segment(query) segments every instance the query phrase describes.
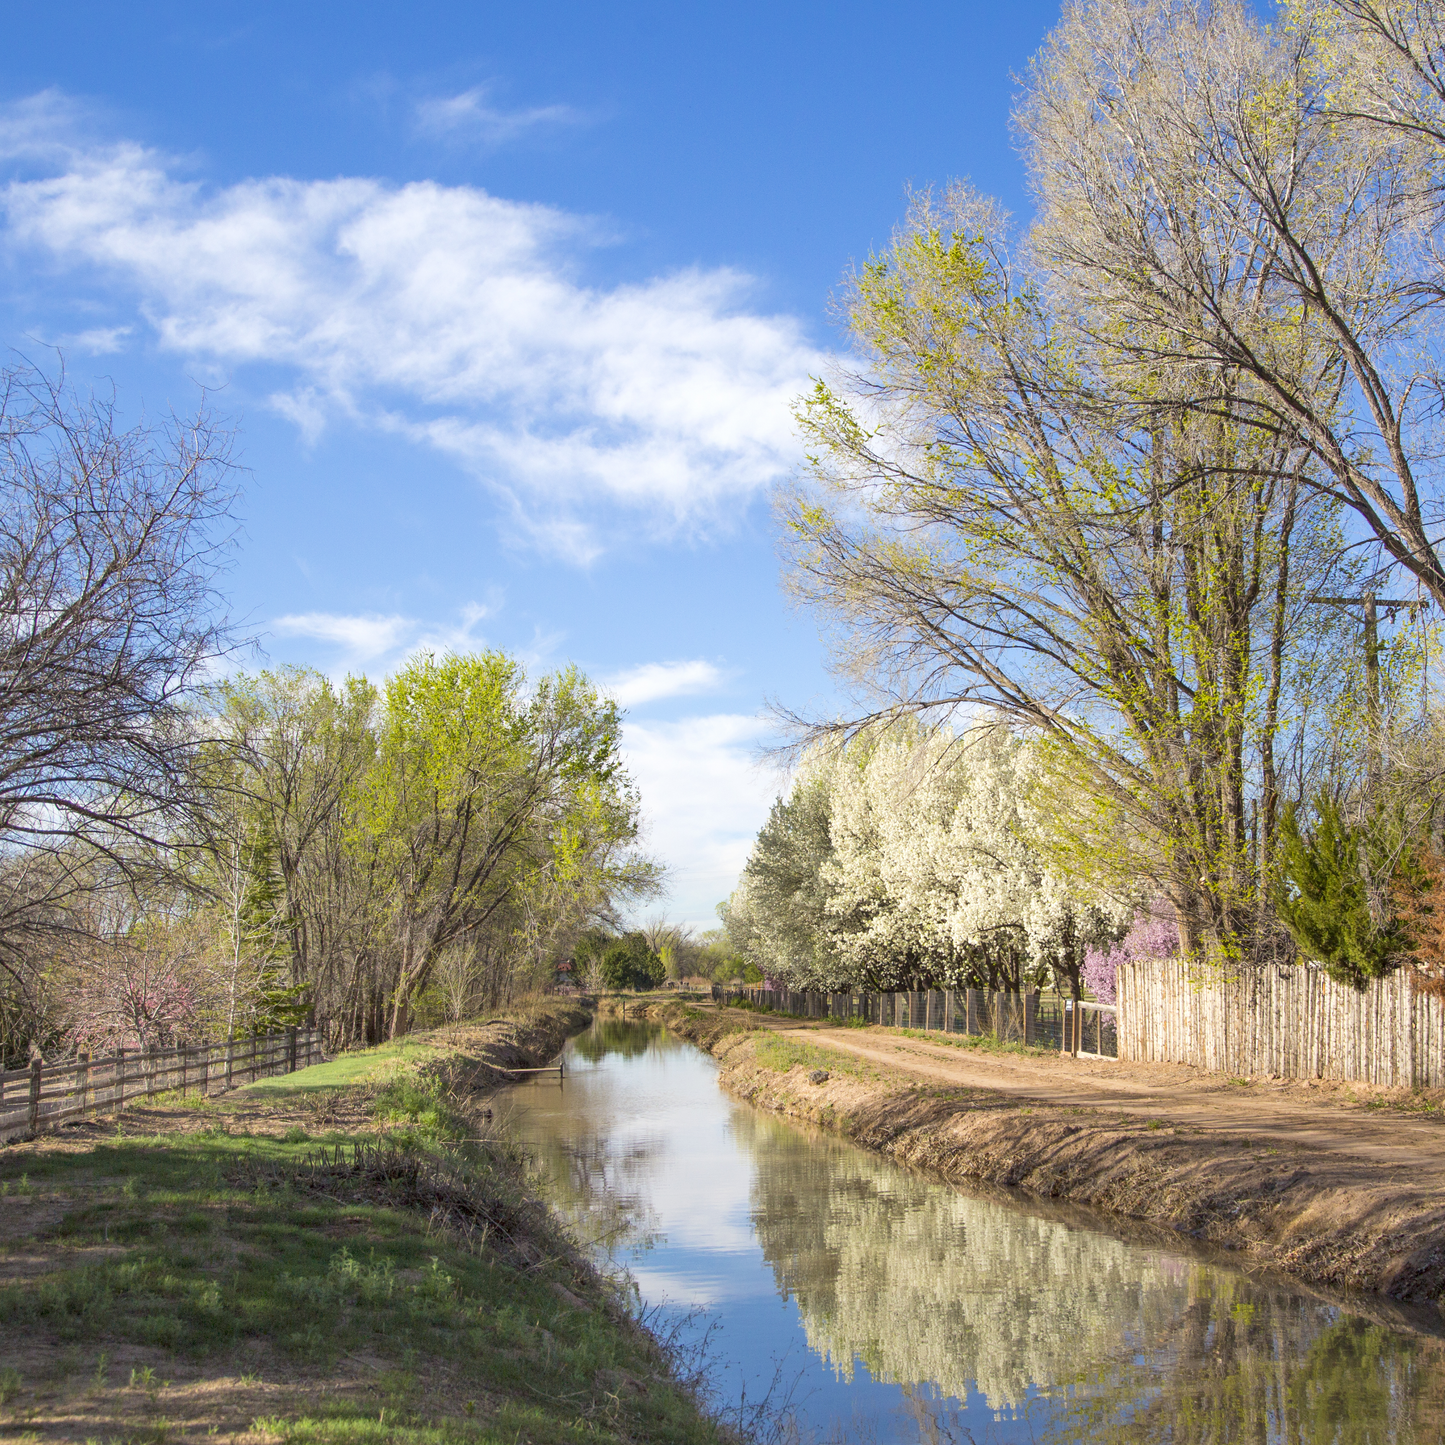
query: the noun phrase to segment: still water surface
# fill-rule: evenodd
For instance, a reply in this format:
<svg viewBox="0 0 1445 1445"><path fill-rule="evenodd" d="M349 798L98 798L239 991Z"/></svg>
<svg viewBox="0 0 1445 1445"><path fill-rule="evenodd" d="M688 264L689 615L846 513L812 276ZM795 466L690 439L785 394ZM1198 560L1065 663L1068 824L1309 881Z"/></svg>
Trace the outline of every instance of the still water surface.
<svg viewBox="0 0 1445 1445"><path fill-rule="evenodd" d="M1012 1198L970 1194L920 1177L831 1136L816 1135L733 1100L718 1088L712 1058L654 1026L601 1020L566 1046L566 1083L534 1081L512 1091L512 1123L550 1175L553 1203L602 1254L631 1271L643 1302L674 1318L705 1310L684 1327L695 1334L709 1325L717 1401L788 1404L797 1434L817 1441L1060 1441L1275 1442L1308 1445L1445 1441L1445 1343L1387 1305L1361 1304L1368 1317L1275 1279L1263 1280L1179 1250L1122 1241L1077 1215Z"/></svg>

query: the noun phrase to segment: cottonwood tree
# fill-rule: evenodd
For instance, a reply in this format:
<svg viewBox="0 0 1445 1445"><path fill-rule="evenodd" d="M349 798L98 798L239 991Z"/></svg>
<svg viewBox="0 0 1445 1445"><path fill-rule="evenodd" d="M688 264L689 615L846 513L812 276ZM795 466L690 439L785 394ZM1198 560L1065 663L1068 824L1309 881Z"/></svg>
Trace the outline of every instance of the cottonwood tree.
<svg viewBox="0 0 1445 1445"><path fill-rule="evenodd" d="M1232 417L1159 404L1106 369L1057 321L1039 279L1013 261L1004 217L989 203L958 187L941 198L919 197L906 230L850 279L843 305L860 353L858 364L817 387L797 409L809 460L805 479L779 498L793 588L832 622L840 665L882 693L878 715L982 708L1046 739L1093 809L1108 814L1110 845L1086 859L1101 889L1119 894L1152 879L1176 908L1185 947L1239 953L1260 928L1279 784L1275 750L1289 708L1294 657L1328 648L1330 622L1303 602L1336 574L1338 528L1328 499L1300 484L1311 458L1291 436L1241 426ZM1251 776L1268 777L1263 838L1251 805Z"/></svg>
<svg viewBox="0 0 1445 1445"><path fill-rule="evenodd" d="M375 764L365 783L363 827L374 841L389 884L387 894L397 951L389 1032L404 1033L415 997L424 989L444 947L481 932L540 888L580 889L586 882L584 864L606 843L630 844L637 835L637 802L620 760L620 713L573 668L539 680L529 688L519 664L499 652L417 659L389 679L383 693Z"/></svg>
<svg viewBox="0 0 1445 1445"><path fill-rule="evenodd" d="M1303 455L1300 481L1347 506L1382 552L1438 604L1445 605L1445 572L1436 548L1440 308L1445 286L1438 245L1445 177L1442 28L1436 7L1397 0L1299 0L1270 25L1237 0L1088 0L1070 5L1033 65L1018 117L1039 207L1031 244L1042 258L1059 310L1091 347L1130 375L1135 392L1194 415L1225 417Z"/></svg>

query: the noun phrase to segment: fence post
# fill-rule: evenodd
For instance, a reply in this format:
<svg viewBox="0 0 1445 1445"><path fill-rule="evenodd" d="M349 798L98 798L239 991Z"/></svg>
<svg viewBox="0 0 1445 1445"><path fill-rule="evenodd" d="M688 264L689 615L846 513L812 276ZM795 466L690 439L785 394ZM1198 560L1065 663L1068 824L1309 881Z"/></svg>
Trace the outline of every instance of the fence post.
<svg viewBox="0 0 1445 1445"><path fill-rule="evenodd" d="M87 1109L89 1086L89 1076L90 1054L88 1050L78 1053L78 1069L77 1078L79 1097L79 1112L83 1116Z"/></svg>
<svg viewBox="0 0 1445 1445"><path fill-rule="evenodd" d="M1024 1042L1026 1046L1031 1046L1035 1043L1037 1011L1039 998L1037 991L1025 995L1024 1004Z"/></svg>
<svg viewBox="0 0 1445 1445"><path fill-rule="evenodd" d="M118 1045L116 1055L113 1089L113 1101L117 1110L123 1109L125 1097L125 1049L123 1045Z"/></svg>
<svg viewBox="0 0 1445 1445"><path fill-rule="evenodd" d="M30 1062L29 1097L29 1128L32 1133L38 1132L39 1124L39 1112L41 1096L43 1061L37 1053Z"/></svg>
<svg viewBox="0 0 1445 1445"><path fill-rule="evenodd" d="M224 1088L228 1091L232 1088L233 1065L234 1059L234 1034L229 1034L226 1045Z"/></svg>
<svg viewBox="0 0 1445 1445"><path fill-rule="evenodd" d="M297 1068L297 1029L294 1025L288 1028L288 1051L289 1065L288 1072L294 1073Z"/></svg>
<svg viewBox="0 0 1445 1445"><path fill-rule="evenodd" d="M258 1066L257 1049L258 1037L253 1033L250 1038L249 1057L249 1082L253 1083L258 1079Z"/></svg>
<svg viewBox="0 0 1445 1445"><path fill-rule="evenodd" d="M209 1065L212 1046L209 1042L203 1040L200 1046L200 1073L199 1090L203 1100L209 1097Z"/></svg>
<svg viewBox="0 0 1445 1445"><path fill-rule="evenodd" d="M189 1045L178 1044L181 1081L180 1082L180 1092L183 1099L187 1096L188 1084Z"/></svg>

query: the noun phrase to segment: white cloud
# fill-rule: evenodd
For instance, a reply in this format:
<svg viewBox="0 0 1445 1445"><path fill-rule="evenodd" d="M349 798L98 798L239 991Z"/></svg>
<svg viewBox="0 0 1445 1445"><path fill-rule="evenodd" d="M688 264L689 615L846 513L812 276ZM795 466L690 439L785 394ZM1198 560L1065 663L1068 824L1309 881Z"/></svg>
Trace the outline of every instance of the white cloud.
<svg viewBox="0 0 1445 1445"><path fill-rule="evenodd" d="M727 523L737 505L789 469L795 455L789 404L823 363L793 318L749 310L752 279L729 269L693 269L611 288L587 285L576 272L577 258L608 239L594 221L547 206L504 200L474 187L348 178L312 182L271 176L213 190L178 177L169 159L137 145L46 140L42 106L0 117L0 152L23 152L33 172L0 190L0 215L9 244L99 279L121 306L136 310L164 347L202 364L279 366L290 378L271 401L311 437L340 417L397 432L455 458L511 501L516 519L558 551L586 559L603 543L597 530L623 507L661 532Z"/></svg>
<svg viewBox="0 0 1445 1445"><path fill-rule="evenodd" d="M756 749L767 733L766 723L752 715L716 714L667 723L628 722L624 726L624 750L630 770L639 785L650 824L645 846L671 869L668 914L702 928L718 926L714 908L735 885L756 834L782 784L776 770L756 760Z"/></svg>
<svg viewBox="0 0 1445 1445"><path fill-rule="evenodd" d="M313 640L335 650L332 671L379 664L390 668L423 651L439 654L474 651L486 647L485 639L477 635L477 626L496 611L496 606L470 602L461 607L457 623L429 623L396 614L340 614L321 612L288 615L276 618L271 625L278 635ZM522 655L529 664L537 648Z"/></svg>
<svg viewBox="0 0 1445 1445"><path fill-rule="evenodd" d="M83 351L93 355L111 354L122 350L126 340L133 332L133 327L94 328L62 337L57 343L62 349Z"/></svg>
<svg viewBox="0 0 1445 1445"><path fill-rule="evenodd" d="M582 115L571 107L559 104L508 111L489 103L487 87L479 86L453 96L429 98L418 103L415 108L416 127L421 133L475 141L487 145L500 145L529 131L580 122Z"/></svg>
<svg viewBox="0 0 1445 1445"><path fill-rule="evenodd" d="M603 680L603 685L623 707L631 707L666 698L716 691L724 680L723 673L714 665L704 660L693 660L664 663L648 663L629 669Z"/></svg>
<svg viewBox="0 0 1445 1445"><path fill-rule="evenodd" d="M408 636L414 634L417 623L402 616L348 615L314 612L278 617L272 624L278 634L311 639L337 647L342 651L347 662L363 664L383 657L401 646Z"/></svg>

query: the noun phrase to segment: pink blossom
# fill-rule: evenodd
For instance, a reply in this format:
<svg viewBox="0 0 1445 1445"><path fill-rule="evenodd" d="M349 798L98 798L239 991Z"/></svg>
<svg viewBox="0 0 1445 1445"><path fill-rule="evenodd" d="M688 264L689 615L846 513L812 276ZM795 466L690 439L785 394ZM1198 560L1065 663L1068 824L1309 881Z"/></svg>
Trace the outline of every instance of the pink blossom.
<svg viewBox="0 0 1445 1445"><path fill-rule="evenodd" d="M1165 904L1157 902L1146 911L1137 913L1123 939L1105 949L1093 948L1087 949L1081 973L1084 984L1101 1003L1114 1004L1116 997L1116 970L1121 963L1167 958L1177 954L1179 946L1177 929Z"/></svg>

